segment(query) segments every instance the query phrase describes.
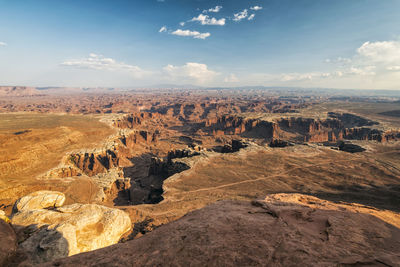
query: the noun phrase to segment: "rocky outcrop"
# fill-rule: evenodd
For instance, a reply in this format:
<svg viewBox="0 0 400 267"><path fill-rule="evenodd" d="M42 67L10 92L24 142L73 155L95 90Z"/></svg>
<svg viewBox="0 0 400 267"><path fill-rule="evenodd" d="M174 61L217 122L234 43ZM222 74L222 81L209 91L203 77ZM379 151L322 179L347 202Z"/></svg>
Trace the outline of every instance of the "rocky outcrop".
<svg viewBox="0 0 400 267"><path fill-rule="evenodd" d="M62 175L60 177L69 177L68 175L74 176L81 174L74 169L76 168L86 175L91 176L106 172L110 169L123 166L127 163L130 164L128 159L132 154L133 150L139 145L148 145L157 142L159 134L158 132L140 131L134 131L127 134L121 134L108 149L92 152L73 153L69 155L67 164L73 163L73 168L65 168L56 170Z"/></svg>
<svg viewBox="0 0 400 267"><path fill-rule="evenodd" d="M254 132L257 137L268 138L273 138L276 134L276 124L272 122L269 122L257 119L248 119L240 117L228 115L217 117L206 120L205 126L214 136L227 135L241 135L241 134Z"/></svg>
<svg viewBox="0 0 400 267"><path fill-rule="evenodd" d="M158 118L160 117L160 114L156 113L144 112L140 112L142 113L135 113L128 115L127 115L120 119L118 119L114 121L114 125L118 128L125 129L132 129L136 127L137 126L142 125L143 122L147 120Z"/></svg>
<svg viewBox="0 0 400 267"><path fill-rule="evenodd" d="M159 136L159 132L152 132L146 131L140 130L142 131L136 131L128 135L122 135L120 139L123 145L127 147L132 149L133 148L138 144L150 144L158 141Z"/></svg>
<svg viewBox="0 0 400 267"><path fill-rule="evenodd" d="M385 142L396 141L400 140L400 131L390 130L391 131L387 131L383 133L382 142Z"/></svg>
<svg viewBox="0 0 400 267"><path fill-rule="evenodd" d="M50 177L64 178L68 177L79 176L81 175L81 171L75 167L73 166L63 166L61 167L55 168L47 172L43 177L52 178Z"/></svg>
<svg viewBox="0 0 400 267"><path fill-rule="evenodd" d="M236 139L232 140L230 144L226 144L222 146L218 146L213 148L213 151L220 153L231 153L238 152L240 149L245 148L248 146L248 143L242 140L234 140Z"/></svg>
<svg viewBox="0 0 400 267"><path fill-rule="evenodd" d="M366 149L358 145L349 143L346 143L342 141L341 140L338 144L338 146L339 150L351 153L356 153L365 151Z"/></svg>
<svg viewBox="0 0 400 267"><path fill-rule="evenodd" d="M17 200L14 205L13 212L20 212L24 211L41 209L61 207L65 201L65 196L62 192L48 191L36 191Z"/></svg>
<svg viewBox="0 0 400 267"><path fill-rule="evenodd" d="M289 146L293 146L293 144L287 141L278 139L273 139L269 144L270 147L277 148L281 148Z"/></svg>
<svg viewBox="0 0 400 267"><path fill-rule="evenodd" d="M94 204L74 204L56 208L52 210L42 209L22 210L14 214L12 218L12 224L20 227L25 227L22 232L30 234L20 244L18 249L28 256L33 263L45 262L50 260L68 256L101 248L117 243L123 234L130 230L131 224L129 216L123 211Z"/></svg>
<svg viewBox="0 0 400 267"><path fill-rule="evenodd" d="M196 156L201 154L197 151L199 151L202 149L198 146L193 146L193 150L192 148L180 149L173 150L168 152L167 159L168 162L172 162L172 159L180 158L191 157Z"/></svg>
<svg viewBox="0 0 400 267"><path fill-rule="evenodd" d="M106 172L108 169L119 166L119 158L116 153L117 152L109 149L103 152L93 153L85 153L81 154L79 153L70 155L69 160L78 168L83 171L86 175L91 176L101 173Z"/></svg>
<svg viewBox="0 0 400 267"><path fill-rule="evenodd" d="M100 266L135 266L185 266L189 264L195 266L296 266L300 264L306 266L357 266L361 265L372 266L396 266L400 261L400 229L380 219L376 210L354 205L336 204L313 197L296 194L278 194L269 196L264 200L250 202L228 201L221 201L199 210L194 211L176 221L160 227L140 238L99 250L55 261L45 266Z"/></svg>
<svg viewBox="0 0 400 267"><path fill-rule="evenodd" d="M400 131L389 131L387 132L369 127L379 123L353 114L345 113L340 113L328 112L328 118L322 120L318 119L297 117L281 118L271 122L258 119L251 119L230 115L225 115L208 119L205 122L206 129L215 136L232 135L241 135L245 137L272 139L278 139L289 136L297 141L312 142L336 142L343 139L354 140L371 140L383 142L400 140Z"/></svg>
<svg viewBox="0 0 400 267"><path fill-rule="evenodd" d="M17 245L17 237L15 232L11 225L0 218L0 266L6 266L6 265L12 256L16 253Z"/></svg>

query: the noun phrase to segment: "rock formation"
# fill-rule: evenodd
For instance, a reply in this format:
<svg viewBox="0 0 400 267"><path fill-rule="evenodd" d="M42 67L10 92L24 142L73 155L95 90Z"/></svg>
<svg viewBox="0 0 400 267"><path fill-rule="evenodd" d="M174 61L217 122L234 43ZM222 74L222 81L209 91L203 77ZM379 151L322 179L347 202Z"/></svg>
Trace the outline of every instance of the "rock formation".
<svg viewBox="0 0 400 267"><path fill-rule="evenodd" d="M214 136L233 135L241 135L247 137L271 139L277 139L295 134L294 141L307 142L334 142L345 139L352 140L372 140L380 142L395 141L400 139L400 131L383 131L369 127L379 123L356 115L345 113L339 113L329 112L326 119L319 119L298 117L280 118L273 121L266 121L259 119L250 119L232 115L225 115L208 119L205 122L205 126Z"/></svg>
<svg viewBox="0 0 400 267"><path fill-rule="evenodd" d="M5 266L13 255L16 253L17 245L17 237L14 231L14 230L9 223L0 218L0 266Z"/></svg>
<svg viewBox="0 0 400 267"><path fill-rule="evenodd" d="M18 212L41 209L61 207L65 201L65 196L62 192L48 191L36 191L17 200L14 205L13 209L13 213Z"/></svg>
<svg viewBox="0 0 400 267"><path fill-rule="evenodd" d="M32 205L27 201L23 209L12 215L12 224L24 232L28 234L19 245L19 250L29 257L32 262L37 263L43 262L84 252L90 251L117 243L123 234L130 230L131 224L129 216L123 211L94 204L76 204L50 209L40 209L35 205L37 201L32 197ZM58 195L58 192L53 192L48 195ZM33 209L28 209L28 207L33 207Z"/></svg>
<svg viewBox="0 0 400 267"><path fill-rule="evenodd" d="M44 266L129 266L133 265L142 266L219 266L296 266L300 264L306 266L356 266L360 265L373 266L396 266L400 261L400 229L385 221L380 216L385 213L354 204L336 204L313 197L297 194L278 194L269 196L264 200L250 202L228 201L220 201L202 209L191 212L175 222L162 226L138 239L99 250L55 261ZM400 216L392 212L392 216Z"/></svg>

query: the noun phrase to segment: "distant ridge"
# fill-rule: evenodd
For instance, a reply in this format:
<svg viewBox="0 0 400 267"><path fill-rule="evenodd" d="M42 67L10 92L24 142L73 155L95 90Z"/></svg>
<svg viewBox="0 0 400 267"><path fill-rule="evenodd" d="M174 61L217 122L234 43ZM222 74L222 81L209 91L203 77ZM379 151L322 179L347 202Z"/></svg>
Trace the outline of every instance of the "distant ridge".
<svg viewBox="0 0 400 267"><path fill-rule="evenodd" d="M42 93L34 87L18 86L0 86L0 96L30 96L41 95Z"/></svg>

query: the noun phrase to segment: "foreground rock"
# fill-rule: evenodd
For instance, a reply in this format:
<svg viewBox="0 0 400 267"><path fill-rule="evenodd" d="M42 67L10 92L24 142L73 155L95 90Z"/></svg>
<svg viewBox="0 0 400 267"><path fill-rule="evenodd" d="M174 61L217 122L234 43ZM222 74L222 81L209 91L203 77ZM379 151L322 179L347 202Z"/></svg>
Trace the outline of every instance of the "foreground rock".
<svg viewBox="0 0 400 267"><path fill-rule="evenodd" d="M15 212L27 210L43 209L47 208L56 207L60 207L64 204L65 200L65 196L63 193L54 191L37 191L32 193L17 200L14 205L13 210Z"/></svg>
<svg viewBox="0 0 400 267"><path fill-rule="evenodd" d="M15 233L13 229L10 224L6 223L3 219L0 218L0 266L5 266L6 264L12 256L16 253L17 245L17 238Z"/></svg>
<svg viewBox="0 0 400 267"><path fill-rule="evenodd" d="M45 262L51 260L101 248L117 243L123 234L130 230L131 222L129 216L123 211L94 204L74 204L62 207L51 210L41 209L27 210L25 209L13 215L12 220L13 225L18 228L24 227L23 232L27 235L23 241L19 246L19 250L22 254L29 255L27 260L36 263Z"/></svg>
<svg viewBox="0 0 400 267"><path fill-rule="evenodd" d="M346 265L397 266L400 261L400 229L378 218L379 211L355 205L338 205L312 197L298 194L273 194L262 201L247 202L231 201L221 201L199 210L190 213L178 220L157 229L141 238L98 250L55 261L44 266L195 266L299 266L341 266ZM399 220L399 214L392 213L394 219ZM368 211L374 211L372 216Z"/></svg>

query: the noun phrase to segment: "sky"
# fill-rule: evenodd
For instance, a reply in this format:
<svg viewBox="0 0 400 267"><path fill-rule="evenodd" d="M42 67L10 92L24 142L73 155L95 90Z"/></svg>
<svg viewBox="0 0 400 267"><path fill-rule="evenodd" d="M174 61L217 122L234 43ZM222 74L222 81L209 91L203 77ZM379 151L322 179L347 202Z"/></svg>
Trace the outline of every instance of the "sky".
<svg viewBox="0 0 400 267"><path fill-rule="evenodd" d="M167 84L228 87L247 86L317 87L359 89L400 89L400 0L143 0L0 0L0 85L55 86L80 87L154 87Z"/></svg>

